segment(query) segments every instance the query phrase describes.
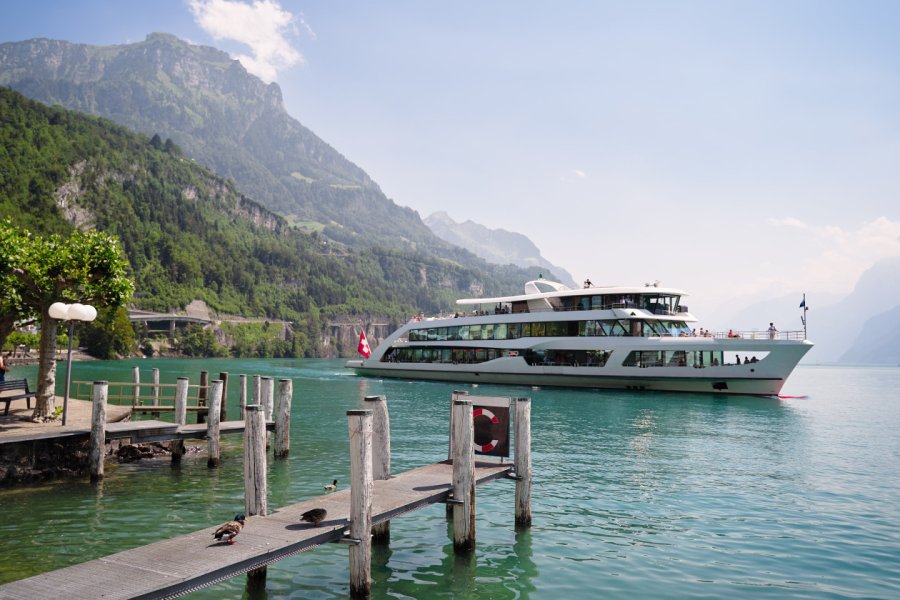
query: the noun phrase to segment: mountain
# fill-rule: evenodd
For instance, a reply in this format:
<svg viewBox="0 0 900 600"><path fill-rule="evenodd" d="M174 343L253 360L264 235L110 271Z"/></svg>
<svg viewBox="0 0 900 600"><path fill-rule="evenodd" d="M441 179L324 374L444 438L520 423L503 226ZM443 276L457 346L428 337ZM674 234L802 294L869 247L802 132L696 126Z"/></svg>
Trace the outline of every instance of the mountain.
<svg viewBox="0 0 900 600"><path fill-rule="evenodd" d="M110 121L34 102L11 90L0 87L0 218L38 234L66 233L75 228L96 228L116 235L122 243L136 286L134 305L139 308L167 311L200 299L218 312L293 321L293 354L304 355L356 351L347 339L337 343L342 325L387 324L416 313L452 310L455 298L472 295L477 288L492 296L520 290L522 281L535 276L521 269L490 265L481 261L481 270L408 250L372 246L360 249L332 248L318 233L306 234L240 192L234 185L187 158L173 141L133 133Z"/></svg>
<svg viewBox="0 0 900 600"><path fill-rule="evenodd" d="M892 309L874 316L866 322L850 349L841 356L840 362L873 365L885 365L900 366L900 304Z"/></svg>
<svg viewBox="0 0 900 600"><path fill-rule="evenodd" d="M550 271L559 282L574 287L578 287L570 273L561 267L554 265L542 257L540 250L529 238L521 234L500 229L491 229L470 220L460 223L455 222L445 211L432 213L423 222L440 238L450 243L467 249L489 262L497 264L514 264L522 267L537 268Z"/></svg>
<svg viewBox="0 0 900 600"><path fill-rule="evenodd" d="M378 245L413 249L457 260L469 258L433 235L413 210L392 203L366 173L289 115L284 108L278 84L265 84L222 51L209 47L193 45L168 34L153 33L140 43L102 47L44 39L0 44L0 83L37 100L110 119L135 131L171 139L189 157L238 184L240 190L270 210L286 217L290 224L321 233L331 239L350 245Z"/></svg>

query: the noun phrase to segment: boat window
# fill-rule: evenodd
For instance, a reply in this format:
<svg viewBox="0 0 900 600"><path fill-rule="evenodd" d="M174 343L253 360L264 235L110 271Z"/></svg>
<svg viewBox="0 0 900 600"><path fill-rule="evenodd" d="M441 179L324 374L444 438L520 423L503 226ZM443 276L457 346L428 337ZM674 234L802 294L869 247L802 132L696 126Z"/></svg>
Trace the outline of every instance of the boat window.
<svg viewBox="0 0 900 600"><path fill-rule="evenodd" d="M519 339L522 335L523 323L509 323L508 326L508 330L507 339Z"/></svg>
<svg viewBox="0 0 900 600"><path fill-rule="evenodd" d="M507 338L507 324L505 323L494 324L494 339L502 340Z"/></svg>
<svg viewBox="0 0 900 600"><path fill-rule="evenodd" d="M469 339L474 340L481 340L481 333L482 331L481 326L475 325L469 327Z"/></svg>
<svg viewBox="0 0 900 600"><path fill-rule="evenodd" d="M481 330L481 340L490 340L494 339L494 324L483 324Z"/></svg>

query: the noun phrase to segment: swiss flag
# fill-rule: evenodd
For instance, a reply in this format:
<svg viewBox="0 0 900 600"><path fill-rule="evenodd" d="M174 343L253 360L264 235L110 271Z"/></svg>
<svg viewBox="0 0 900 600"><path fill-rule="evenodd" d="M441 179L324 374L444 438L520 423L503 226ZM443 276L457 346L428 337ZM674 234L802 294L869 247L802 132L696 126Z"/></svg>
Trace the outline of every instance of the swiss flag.
<svg viewBox="0 0 900 600"><path fill-rule="evenodd" d="M358 349L358 353L367 358L371 355L371 350L364 331L361 331L357 351Z"/></svg>

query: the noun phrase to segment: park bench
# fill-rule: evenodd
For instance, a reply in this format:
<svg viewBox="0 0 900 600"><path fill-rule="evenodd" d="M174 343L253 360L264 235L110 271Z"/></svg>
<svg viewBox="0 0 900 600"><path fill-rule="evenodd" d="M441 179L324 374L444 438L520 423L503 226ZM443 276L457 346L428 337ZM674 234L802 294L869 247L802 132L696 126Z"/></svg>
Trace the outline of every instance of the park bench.
<svg viewBox="0 0 900 600"><path fill-rule="evenodd" d="M4 416L8 415L11 402L15 400L26 399L28 408L31 409L31 399L35 397L36 393L29 390L27 379L17 379L0 382L0 402L6 402Z"/></svg>

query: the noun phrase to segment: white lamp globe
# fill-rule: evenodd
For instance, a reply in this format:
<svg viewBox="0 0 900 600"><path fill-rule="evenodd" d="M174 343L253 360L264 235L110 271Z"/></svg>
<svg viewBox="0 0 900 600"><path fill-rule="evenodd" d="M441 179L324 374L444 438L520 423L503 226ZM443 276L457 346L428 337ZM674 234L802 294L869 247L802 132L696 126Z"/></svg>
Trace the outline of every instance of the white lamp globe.
<svg viewBox="0 0 900 600"><path fill-rule="evenodd" d="M79 303L75 303L69 306L68 317L71 321L72 320L86 321L89 314L85 305Z"/></svg>
<svg viewBox="0 0 900 600"><path fill-rule="evenodd" d="M67 304L61 302L57 302L50 305L48 312L50 317L54 319L63 320L67 320L70 306Z"/></svg>
<svg viewBox="0 0 900 600"><path fill-rule="evenodd" d="M97 309L90 305L84 305L86 318L82 319L89 322L95 320L97 316Z"/></svg>

